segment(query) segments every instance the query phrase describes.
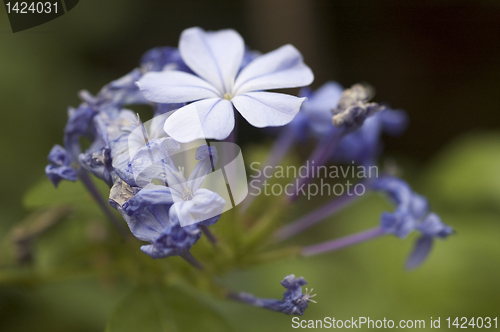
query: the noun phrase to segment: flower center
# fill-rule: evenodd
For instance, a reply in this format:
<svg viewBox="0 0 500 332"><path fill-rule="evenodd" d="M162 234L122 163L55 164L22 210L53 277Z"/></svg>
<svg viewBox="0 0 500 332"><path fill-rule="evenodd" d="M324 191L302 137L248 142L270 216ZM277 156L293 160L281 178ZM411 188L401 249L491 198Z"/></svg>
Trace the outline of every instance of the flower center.
<svg viewBox="0 0 500 332"><path fill-rule="evenodd" d="M193 199L194 195L192 191L188 188L186 187L184 190L184 191L182 196L183 200L188 201Z"/></svg>
<svg viewBox="0 0 500 332"><path fill-rule="evenodd" d="M230 101L232 97L230 93L225 93L224 95L224 99L228 100L229 101Z"/></svg>
<svg viewBox="0 0 500 332"><path fill-rule="evenodd" d="M303 301L317 303L316 301L311 299L311 298L316 296L316 294L312 295L311 294L312 290L313 291L312 287L310 291L309 292L307 288L306 287L306 291L303 295L299 300L300 302L301 300Z"/></svg>

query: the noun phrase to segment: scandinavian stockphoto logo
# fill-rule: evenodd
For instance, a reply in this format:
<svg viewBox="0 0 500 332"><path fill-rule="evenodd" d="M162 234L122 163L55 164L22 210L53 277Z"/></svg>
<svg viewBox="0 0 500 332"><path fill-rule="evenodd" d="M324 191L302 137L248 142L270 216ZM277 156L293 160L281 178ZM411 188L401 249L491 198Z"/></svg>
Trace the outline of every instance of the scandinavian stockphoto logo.
<svg viewBox="0 0 500 332"><path fill-rule="evenodd" d="M204 139L199 139L189 143L178 143L167 135L163 129L164 121L174 112L168 112L143 123L138 119L138 126L129 133L128 140L129 164L134 177L135 183L145 191L158 192L158 186L168 186L169 193L165 193L172 201L172 206L182 227L205 221L209 222L213 218L233 208L244 200L248 193L245 168L241 150L238 145L228 142L208 142ZM198 127L194 123L193 128Z"/></svg>
<svg viewBox="0 0 500 332"><path fill-rule="evenodd" d="M18 1L4 0L5 6L12 30L14 33L28 29L43 24L61 16L68 12L78 4L79 0L61 0L39 1Z"/></svg>

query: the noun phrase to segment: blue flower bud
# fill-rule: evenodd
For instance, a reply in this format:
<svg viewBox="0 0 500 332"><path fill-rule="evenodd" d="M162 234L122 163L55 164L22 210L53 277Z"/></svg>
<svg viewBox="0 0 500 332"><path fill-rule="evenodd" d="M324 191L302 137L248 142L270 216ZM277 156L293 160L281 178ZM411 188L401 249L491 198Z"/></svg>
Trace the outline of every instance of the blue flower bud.
<svg viewBox="0 0 500 332"><path fill-rule="evenodd" d="M316 295L311 295L312 289L308 292L307 288L305 293L302 292L302 286L307 284L303 277L297 278L293 274L285 277L281 283L287 290L284 292L282 300L268 299L263 299L257 298L251 294L247 293L230 294L230 297L254 306L265 308L267 309L284 313L288 315L303 315L308 306L309 302L317 303L311 298Z"/></svg>
<svg viewBox="0 0 500 332"><path fill-rule="evenodd" d="M77 174L74 168L70 167L71 161L71 157L65 149L59 145L54 145L49 154L48 157L50 164L46 166L45 171L46 175L54 185L56 188L62 179L73 181L77 181Z"/></svg>

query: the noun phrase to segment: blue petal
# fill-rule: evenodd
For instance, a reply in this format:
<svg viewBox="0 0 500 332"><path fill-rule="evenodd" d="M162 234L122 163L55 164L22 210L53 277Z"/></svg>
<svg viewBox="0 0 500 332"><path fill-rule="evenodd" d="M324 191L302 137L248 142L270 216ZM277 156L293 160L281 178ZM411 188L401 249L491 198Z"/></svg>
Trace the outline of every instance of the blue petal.
<svg viewBox="0 0 500 332"><path fill-rule="evenodd" d="M403 212L397 211L393 213L388 213L386 212L382 214L380 224L382 228L385 232L390 233L400 238L404 238L414 230L415 226L415 220L411 214Z"/></svg>
<svg viewBox="0 0 500 332"><path fill-rule="evenodd" d="M429 209L429 204L427 198L418 194L414 193L413 193L411 201L411 211L415 218L417 219L421 219L428 213Z"/></svg>
<svg viewBox="0 0 500 332"><path fill-rule="evenodd" d="M414 269L423 263L428 256L432 247L433 243L433 238L426 236L421 236L416 242L413 250L407 260L406 264L406 268L410 270Z"/></svg>
<svg viewBox="0 0 500 332"><path fill-rule="evenodd" d="M430 214L426 216L424 220L416 228L423 234L430 237L439 237L444 238L453 233L453 229L449 226L443 223L438 215L434 213L430 213Z"/></svg>
<svg viewBox="0 0 500 332"><path fill-rule="evenodd" d="M61 146L56 144L53 147L49 153L48 158L49 162L50 162L55 165L60 166L69 166L71 163L71 157L67 151Z"/></svg>
<svg viewBox="0 0 500 332"><path fill-rule="evenodd" d="M393 136L397 136L403 133L406 129L409 121L408 116L405 111L399 110L386 109L386 110L380 112L379 116L381 120L384 132L388 133L388 134Z"/></svg>
<svg viewBox="0 0 500 332"><path fill-rule="evenodd" d="M103 101L108 103L112 106L118 106L120 107L125 105L140 104L146 104L147 101L139 90L135 82L141 78L142 76L141 70L137 68L128 74L110 83L102 89L97 98L107 99Z"/></svg>
<svg viewBox="0 0 500 332"><path fill-rule="evenodd" d="M81 104L77 109L69 108L68 111L68 120L66 125L64 129L64 144L65 148L69 151L73 159L76 160L81 151L80 145L79 141L81 136L85 135L89 132L90 124L93 117L96 113L92 108L85 104Z"/></svg>
<svg viewBox="0 0 500 332"><path fill-rule="evenodd" d="M141 190L132 198L123 204L123 209L128 215L132 215L139 216L145 208L152 205L166 205L173 204L172 196L170 188L165 186L150 184Z"/></svg>
<svg viewBox="0 0 500 332"><path fill-rule="evenodd" d="M149 207L145 209L138 215L129 215L124 211L122 207L117 207L118 210L127 223L132 234L138 239L142 241L147 241L151 242L162 233L166 226L172 224L168 216L169 205L161 205L153 208L158 210L163 209L164 211L158 219L159 214L157 210L154 214L150 211L154 210Z"/></svg>
<svg viewBox="0 0 500 332"><path fill-rule="evenodd" d="M302 315L308 306L308 302L311 301L311 295L307 293L303 294L302 287L300 287L308 283L301 277L296 279L294 275L287 275L281 283L287 289L284 294L282 300L268 299L263 299L257 298L251 294L245 293L231 294L231 297L238 300L254 306L260 307L283 313L290 315Z"/></svg>
<svg viewBox="0 0 500 332"><path fill-rule="evenodd" d="M154 71L161 71L167 67L172 70L176 70L190 72L189 68L185 64L177 48L171 47L157 47L147 51L142 57L140 61L142 70L145 72Z"/></svg>
<svg viewBox="0 0 500 332"><path fill-rule="evenodd" d="M141 250L153 258L163 258L176 255L181 255L189 251L192 246L198 241L201 236L201 232L199 228L193 225L184 227L181 227L178 220L175 217L170 219L170 223L165 227L163 229L159 235L154 238L149 246L142 246Z"/></svg>
<svg viewBox="0 0 500 332"><path fill-rule="evenodd" d="M85 90L80 91L79 97L95 111L100 112L108 112L114 109L118 109L125 105L138 104L146 104L147 101L139 90L135 83L135 82L141 78L142 74L140 69L137 68L129 73L103 87L95 97Z"/></svg>
<svg viewBox="0 0 500 332"><path fill-rule="evenodd" d="M413 196L413 192L408 184L402 180L394 177L383 177L374 182L374 189L385 192L392 200L394 204L396 204L400 210L405 211L409 210L411 204L411 200Z"/></svg>
<svg viewBox="0 0 500 332"><path fill-rule="evenodd" d="M343 88L336 82L331 81L326 83L317 90L309 94L302 105L301 110L307 116L308 122L313 132L321 137L327 134L333 126L332 121L332 110L336 108L341 95L342 95Z"/></svg>
<svg viewBox="0 0 500 332"><path fill-rule="evenodd" d="M45 174L54 185L56 187L57 187L60 181L64 179L67 180L72 181L76 181L77 179L77 175L76 171L72 167L66 166L59 166L47 165L45 169Z"/></svg>
<svg viewBox="0 0 500 332"><path fill-rule="evenodd" d="M381 150L381 143L379 137L382 129L379 120L376 115L365 120L364 124L357 130L346 135L339 144L332 158L335 161L348 163L353 161L362 165L371 165L375 163L376 156L378 155Z"/></svg>

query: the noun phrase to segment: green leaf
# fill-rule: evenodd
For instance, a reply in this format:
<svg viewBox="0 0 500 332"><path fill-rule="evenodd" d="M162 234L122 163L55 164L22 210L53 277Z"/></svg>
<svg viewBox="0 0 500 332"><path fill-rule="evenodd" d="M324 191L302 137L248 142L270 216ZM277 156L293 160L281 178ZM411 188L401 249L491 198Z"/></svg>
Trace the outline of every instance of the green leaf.
<svg viewBox="0 0 500 332"><path fill-rule="evenodd" d="M492 206L499 206L500 200L500 136L496 133L476 133L461 138L444 151L431 166L426 182L429 192L437 198L453 205L466 208Z"/></svg>
<svg viewBox="0 0 500 332"><path fill-rule="evenodd" d="M231 326L217 313L191 295L176 288L170 288L164 289L163 287L150 285L138 287L134 290L116 307L107 324L106 332L134 332L138 331L145 332L168 332L173 331L180 332L203 331L232 331Z"/></svg>
<svg viewBox="0 0 500 332"><path fill-rule="evenodd" d="M94 213L99 210L96 203L80 181L74 182L62 181L56 189L48 179L43 179L27 191L23 198L23 204L25 208L30 209L44 208L55 205L66 205L82 207L87 212ZM102 197L107 200L109 193L109 188L101 181L93 181L102 193Z"/></svg>

